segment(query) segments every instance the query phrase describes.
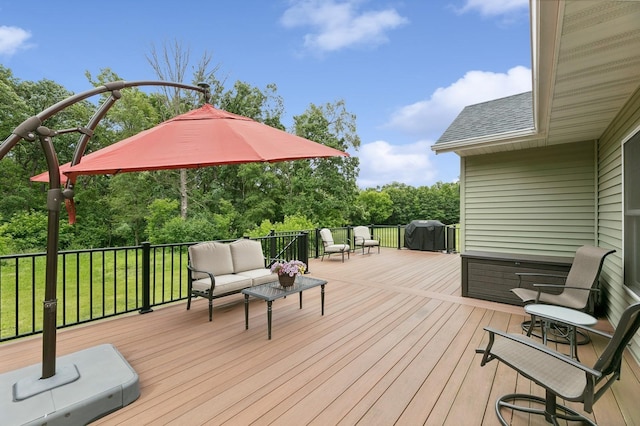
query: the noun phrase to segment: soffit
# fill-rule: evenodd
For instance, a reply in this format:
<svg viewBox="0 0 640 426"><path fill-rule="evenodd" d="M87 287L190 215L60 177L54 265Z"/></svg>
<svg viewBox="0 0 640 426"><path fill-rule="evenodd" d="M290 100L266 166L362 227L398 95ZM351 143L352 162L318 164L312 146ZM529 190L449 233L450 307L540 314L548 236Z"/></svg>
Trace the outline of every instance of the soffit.
<svg viewBox="0 0 640 426"><path fill-rule="evenodd" d="M564 2L564 8L560 10L561 27L557 49L556 63L551 65L556 71L552 73L551 90L547 123L539 123L541 131L546 130L547 144L568 143L599 139L629 98L640 86L640 1L598 1L575 0Z"/></svg>

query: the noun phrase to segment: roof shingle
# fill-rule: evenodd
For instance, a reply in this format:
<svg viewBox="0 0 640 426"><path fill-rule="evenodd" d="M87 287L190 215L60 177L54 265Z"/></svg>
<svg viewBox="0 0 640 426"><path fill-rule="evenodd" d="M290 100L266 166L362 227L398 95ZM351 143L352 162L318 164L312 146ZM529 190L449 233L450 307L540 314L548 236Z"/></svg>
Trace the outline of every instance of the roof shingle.
<svg viewBox="0 0 640 426"><path fill-rule="evenodd" d="M477 138L509 132L534 128L532 102L532 91L473 105L466 106L437 141L436 144Z"/></svg>

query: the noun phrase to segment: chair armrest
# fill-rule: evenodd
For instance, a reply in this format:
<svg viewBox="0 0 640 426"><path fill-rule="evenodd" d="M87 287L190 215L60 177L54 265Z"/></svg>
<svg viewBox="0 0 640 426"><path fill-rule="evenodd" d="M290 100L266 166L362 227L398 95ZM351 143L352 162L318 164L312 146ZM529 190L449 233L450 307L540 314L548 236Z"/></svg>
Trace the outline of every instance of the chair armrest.
<svg viewBox="0 0 640 426"><path fill-rule="evenodd" d="M601 372L584 365L570 357L566 355L553 350L549 347L542 344L526 336L518 334L511 334L489 327L484 327L485 331L489 332L489 343L482 353L484 353L482 362L482 366L496 357L491 357L491 349L495 340L496 335L524 345L542 352L549 356L571 365L597 378L602 376Z"/></svg>
<svg viewBox="0 0 640 426"><path fill-rule="evenodd" d="M582 290L592 292L598 292L601 290L597 288L589 288L570 286L551 284L546 284L534 283L533 286L540 289L544 287L545 288L554 288L567 289L571 289Z"/></svg>
<svg viewBox="0 0 640 426"><path fill-rule="evenodd" d="M561 278L566 279L567 275L558 274L536 273L535 272L529 273L523 273L518 272L514 273L518 276L518 287L521 287L522 279L522 277L538 277L557 278ZM535 285L537 284L532 284Z"/></svg>
<svg viewBox="0 0 640 426"><path fill-rule="evenodd" d="M211 290L212 292L215 287L215 279L214 275L210 272L209 271L199 270L195 268L190 265L187 265L187 269L191 272L189 275L189 282L193 279L192 274L193 272L204 273L208 275L211 281Z"/></svg>
<svg viewBox="0 0 640 426"><path fill-rule="evenodd" d="M515 274L519 276L525 276L546 277L566 278L568 276L565 274L557 274L537 273L524 273L516 272Z"/></svg>
<svg viewBox="0 0 640 426"><path fill-rule="evenodd" d="M577 325L576 323L576 327L589 332L592 333L599 335L606 338L610 339L614 336L613 335L604 331L598 330L591 327L582 325Z"/></svg>

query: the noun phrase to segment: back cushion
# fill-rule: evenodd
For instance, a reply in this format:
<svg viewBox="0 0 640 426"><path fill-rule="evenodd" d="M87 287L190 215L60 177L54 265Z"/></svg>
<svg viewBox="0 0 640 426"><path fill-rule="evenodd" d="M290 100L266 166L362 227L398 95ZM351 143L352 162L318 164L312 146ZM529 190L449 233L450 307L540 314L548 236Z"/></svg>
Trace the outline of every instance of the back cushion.
<svg viewBox="0 0 640 426"><path fill-rule="evenodd" d="M335 244L334 243L330 229L324 228L320 230L321 239L323 240L323 244L326 246L331 245Z"/></svg>
<svg viewBox="0 0 640 426"><path fill-rule="evenodd" d="M233 264L229 244L214 242L203 242L189 247L189 253L191 265L196 269L211 272L214 276L219 275L229 274L233 273ZM208 275L200 273L194 273L192 278L196 279L207 278Z"/></svg>
<svg viewBox="0 0 640 426"><path fill-rule="evenodd" d="M230 244L231 253L233 261L233 269L235 273L256 269L265 268L264 257L261 243L257 241L248 239L239 239Z"/></svg>

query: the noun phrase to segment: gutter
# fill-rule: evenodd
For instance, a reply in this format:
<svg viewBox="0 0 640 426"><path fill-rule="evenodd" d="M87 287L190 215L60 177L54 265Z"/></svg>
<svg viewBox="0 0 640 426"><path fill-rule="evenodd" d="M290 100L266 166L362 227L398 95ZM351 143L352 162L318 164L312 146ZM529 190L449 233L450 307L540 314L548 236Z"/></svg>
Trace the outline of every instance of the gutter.
<svg viewBox="0 0 640 426"><path fill-rule="evenodd" d="M472 138L452 141L448 142L439 142L431 146L431 150L437 154L449 152L457 152L472 149L497 146L530 140L539 139L542 137L533 127L528 129L520 130L488 135L476 138Z"/></svg>

